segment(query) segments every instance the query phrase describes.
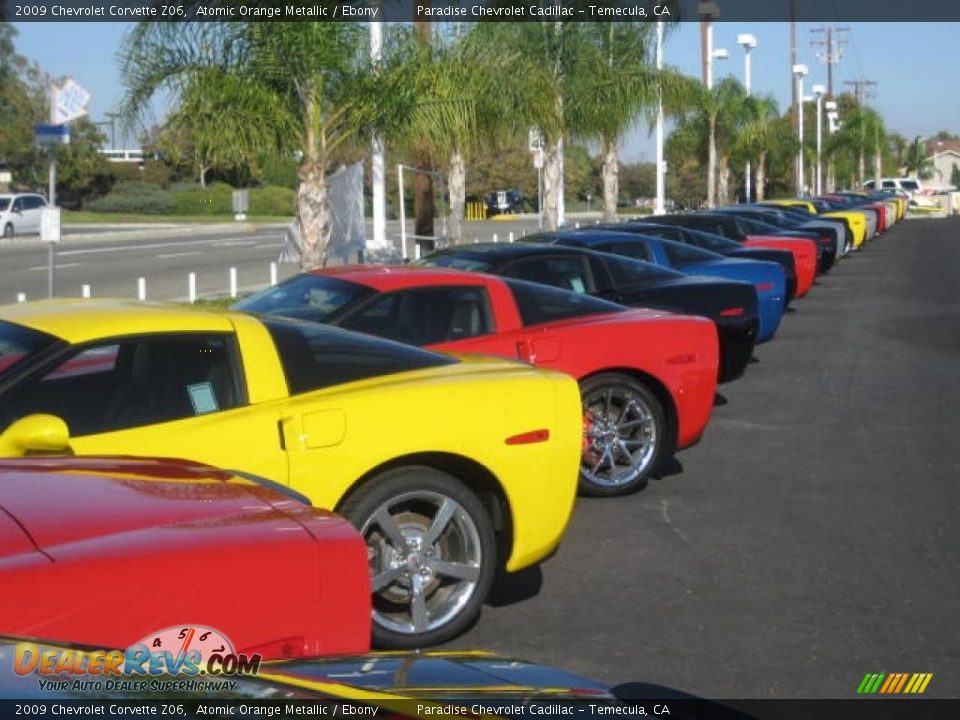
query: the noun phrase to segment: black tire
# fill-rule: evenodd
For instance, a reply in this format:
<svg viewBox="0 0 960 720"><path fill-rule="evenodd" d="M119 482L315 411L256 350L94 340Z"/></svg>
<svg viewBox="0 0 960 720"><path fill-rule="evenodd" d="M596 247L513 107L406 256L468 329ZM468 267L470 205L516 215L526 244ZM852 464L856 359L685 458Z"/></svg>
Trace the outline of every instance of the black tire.
<svg viewBox="0 0 960 720"><path fill-rule="evenodd" d="M618 373L604 373L587 378L580 383L584 412L584 449L581 464L579 487L582 494L594 496L619 496L641 490L658 467L670 444L665 413L661 403L652 391L634 378ZM627 455L631 455L631 462L619 464ZM636 444L636 450L629 449Z"/></svg>
<svg viewBox="0 0 960 720"><path fill-rule="evenodd" d="M338 511L361 531L367 544L372 583L381 583L373 591L373 644L381 648L411 649L435 645L457 636L476 620L492 583L498 563L496 540L491 519L478 497L462 482L443 472L423 466L410 466L390 470L370 479L341 503ZM441 516L441 509L447 517L435 539L431 537L435 520ZM393 521L394 528L384 529L385 511ZM422 614L415 612L415 606L422 608ZM419 594L422 606L414 600Z"/></svg>
<svg viewBox="0 0 960 720"><path fill-rule="evenodd" d="M14 228L12 224L9 223L5 225L3 233L3 237L7 239L13 238L15 233Z"/></svg>

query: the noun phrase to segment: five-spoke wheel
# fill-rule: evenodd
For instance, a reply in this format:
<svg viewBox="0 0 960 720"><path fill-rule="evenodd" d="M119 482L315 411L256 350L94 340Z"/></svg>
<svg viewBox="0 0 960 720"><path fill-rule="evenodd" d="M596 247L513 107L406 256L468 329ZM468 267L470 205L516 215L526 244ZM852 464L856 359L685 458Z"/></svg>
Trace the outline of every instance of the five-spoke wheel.
<svg viewBox="0 0 960 720"><path fill-rule="evenodd" d="M496 562L496 544L491 519L477 496L461 482L445 473L427 467L407 467L389 471L367 482L341 505L340 512L358 527L366 542L373 595L373 643L379 647L408 648L437 644L458 634L478 616L493 579Z"/></svg>
<svg viewBox="0 0 960 720"><path fill-rule="evenodd" d="M642 384L630 377L616 373L605 373L588 378L580 384L584 414L584 437L579 488L586 494L611 496L633 492L645 486L651 474L656 468L668 443L666 423L663 408L654 394Z"/></svg>

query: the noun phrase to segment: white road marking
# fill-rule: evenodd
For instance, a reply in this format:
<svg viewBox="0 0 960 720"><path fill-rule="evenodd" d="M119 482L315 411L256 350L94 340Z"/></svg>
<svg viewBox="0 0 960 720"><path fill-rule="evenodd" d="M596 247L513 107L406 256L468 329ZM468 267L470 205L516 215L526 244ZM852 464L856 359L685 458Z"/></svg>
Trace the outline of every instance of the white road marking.
<svg viewBox="0 0 960 720"><path fill-rule="evenodd" d="M201 254L197 251L188 251L186 252L182 252L165 254L161 254L154 256L158 259L165 259L170 258L191 256Z"/></svg>
<svg viewBox="0 0 960 720"><path fill-rule="evenodd" d="M57 270L74 267L79 267L83 265L83 263L57 263L55 266ZM43 265L39 266L28 267L28 271L35 271L48 270L48 265Z"/></svg>

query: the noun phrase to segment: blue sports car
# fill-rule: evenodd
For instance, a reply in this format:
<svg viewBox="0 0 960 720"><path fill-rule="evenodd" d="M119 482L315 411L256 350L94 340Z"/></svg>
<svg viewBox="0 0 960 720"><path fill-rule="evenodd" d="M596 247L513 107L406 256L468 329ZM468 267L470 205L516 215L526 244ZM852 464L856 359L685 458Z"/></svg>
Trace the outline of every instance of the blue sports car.
<svg viewBox="0 0 960 720"><path fill-rule="evenodd" d="M755 286L758 298L759 326L756 342L760 343L771 339L779 326L787 299L786 276L782 266L774 262L730 258L698 247L661 238L603 229L588 229L548 232L525 237L525 241L581 247L647 261L689 275L709 276L748 282Z"/></svg>

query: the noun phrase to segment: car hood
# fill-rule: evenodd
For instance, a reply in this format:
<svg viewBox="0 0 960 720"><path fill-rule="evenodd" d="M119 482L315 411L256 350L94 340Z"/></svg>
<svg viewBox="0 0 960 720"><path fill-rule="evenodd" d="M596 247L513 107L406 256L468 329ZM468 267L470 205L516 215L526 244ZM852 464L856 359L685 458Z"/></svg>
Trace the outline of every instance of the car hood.
<svg viewBox="0 0 960 720"><path fill-rule="evenodd" d="M434 653L389 653L343 658L271 663L261 668L261 677L265 675L272 681L307 688L314 683L340 683L355 688L413 698L472 698L485 694L498 697L550 698L557 697L610 698L610 689L605 684L556 668L481 652L438 652Z"/></svg>
<svg viewBox="0 0 960 720"><path fill-rule="evenodd" d="M14 522L38 549L49 551L60 545L155 528L214 521L223 522L271 509L271 504L263 498L264 490L254 482L234 477L230 474L190 463L131 459L97 460L69 458L70 470L61 467L62 460L5 460L0 463L0 471L4 475L0 484L0 511ZM0 524L0 550L13 552L26 550L22 541L18 542L8 522L6 532Z"/></svg>

